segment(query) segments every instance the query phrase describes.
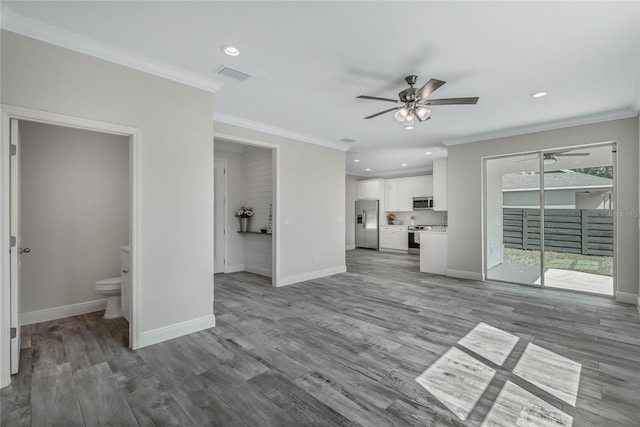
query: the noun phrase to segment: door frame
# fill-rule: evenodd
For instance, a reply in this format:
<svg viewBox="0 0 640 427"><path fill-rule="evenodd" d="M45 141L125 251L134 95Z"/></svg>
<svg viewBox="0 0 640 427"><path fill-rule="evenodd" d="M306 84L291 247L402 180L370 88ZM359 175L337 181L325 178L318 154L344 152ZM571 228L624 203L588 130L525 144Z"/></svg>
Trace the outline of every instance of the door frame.
<svg viewBox="0 0 640 427"><path fill-rule="evenodd" d="M270 149L272 150L272 179L273 197L272 216L273 220L272 227L272 286L276 287L283 286L280 277L280 208L280 167L281 163L280 158L280 149L279 145L254 139L218 132L214 129L214 144L216 139L219 139L231 142Z"/></svg>
<svg viewBox="0 0 640 427"><path fill-rule="evenodd" d="M129 325L129 341L131 349L136 349L140 340L140 299L139 295L141 278L140 268L140 207L141 163L140 159L141 131L137 128L72 116L31 109L0 103L1 128L0 141L0 164L1 168L0 181L0 241L3 242L0 248L0 389L11 383L10 364L10 326L11 322L10 279L10 253L9 249L10 229L10 152L10 119L24 120L60 126L120 135L129 137L130 208L129 235L130 242L131 272L130 280L131 290L131 317Z"/></svg>
<svg viewBox="0 0 640 427"><path fill-rule="evenodd" d="M541 224L544 224L544 161L543 154L560 150L576 150L610 146L612 150L613 181L613 187L611 192L613 213L617 212L618 171L617 160L617 152L618 146L617 141L601 141L603 142L590 143L571 146L542 148L530 151L500 154L481 158L482 164L482 210L482 260L482 267L483 281L487 280L488 266L488 252L486 247L488 238L487 219L487 193L486 189L487 183L487 162L491 160L528 155L539 155L539 166L541 178L540 199L541 212L540 216ZM612 296L595 294L602 297L616 299L617 292L618 264L618 215L613 215L613 236L614 240L613 261L613 291ZM589 295L595 295L588 292L558 288L548 288L544 286L544 228L542 225L540 265L541 282L540 286L521 283L514 283L520 286L527 286L542 289L551 289L555 291L578 293ZM500 282L497 278L490 281Z"/></svg>
<svg viewBox="0 0 640 427"><path fill-rule="evenodd" d="M222 240L223 252L223 265L222 272L227 274L227 267L226 263L227 253L227 205L228 191L226 171L229 162L225 159L214 159L214 207L216 198L219 196L215 190L216 189L215 176L215 166L216 162L222 163L224 170L224 175L223 192L222 196L223 200L223 215L222 219L224 232ZM217 244L217 240L218 236L215 235L216 225L216 213L214 209L214 255ZM215 261L214 263L214 275L215 271ZM215 254L213 259L215 260Z"/></svg>

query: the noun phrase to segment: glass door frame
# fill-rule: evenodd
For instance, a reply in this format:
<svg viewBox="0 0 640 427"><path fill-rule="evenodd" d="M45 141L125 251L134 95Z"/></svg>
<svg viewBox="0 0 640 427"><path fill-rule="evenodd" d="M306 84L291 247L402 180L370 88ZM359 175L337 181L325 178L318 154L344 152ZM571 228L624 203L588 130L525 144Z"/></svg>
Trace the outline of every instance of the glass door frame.
<svg viewBox="0 0 640 427"><path fill-rule="evenodd" d="M617 210L617 141L607 141L597 143L577 145L568 147L548 148L530 151L482 157L482 244L483 280L489 280L498 282L515 283L497 279L488 279L488 251L487 246L488 236L487 219L488 215L487 190L487 161L530 155L538 155L540 178L539 199L540 221L540 284L514 283L518 285L539 288L607 297L614 299L617 291L617 245L618 241L617 230L618 226ZM545 233L545 223L544 219L545 211L545 176L544 154L560 151L565 151L596 148L611 146L611 162L613 170L611 197L611 208L613 215L613 283L612 295L602 295L583 291L558 288L545 288L545 247L544 243Z"/></svg>

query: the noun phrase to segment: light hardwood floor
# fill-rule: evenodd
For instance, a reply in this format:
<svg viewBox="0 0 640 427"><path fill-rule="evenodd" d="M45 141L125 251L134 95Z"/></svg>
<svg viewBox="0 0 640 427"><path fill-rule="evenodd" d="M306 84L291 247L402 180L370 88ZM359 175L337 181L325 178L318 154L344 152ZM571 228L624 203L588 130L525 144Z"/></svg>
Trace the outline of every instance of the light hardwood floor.
<svg viewBox="0 0 640 427"><path fill-rule="evenodd" d="M573 426L637 426L640 419L640 320L636 308L601 297L497 283L481 283L419 273L417 257L358 250L347 252L347 273L275 289L266 278L245 272L215 276L215 305L217 327L133 352L126 348L126 321L104 319L97 313L23 327L21 371L1 394L1 426L90 425L155 426L269 426L357 426L421 425L426 426L480 426L506 383L505 394L491 416L514 412L510 402L532 395L573 418ZM497 372L463 422L414 380L446 353L458 355L462 351ZM581 365L576 406L512 373L529 342ZM499 365L469 350L484 343L457 343L481 322L520 338L508 357L496 359Z"/></svg>

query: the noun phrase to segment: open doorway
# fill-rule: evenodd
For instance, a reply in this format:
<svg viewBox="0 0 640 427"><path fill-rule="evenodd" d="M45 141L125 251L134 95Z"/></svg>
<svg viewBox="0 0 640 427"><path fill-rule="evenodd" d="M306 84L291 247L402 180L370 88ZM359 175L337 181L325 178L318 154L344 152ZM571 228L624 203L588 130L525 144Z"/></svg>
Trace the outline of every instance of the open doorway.
<svg viewBox="0 0 640 427"><path fill-rule="evenodd" d="M214 265L224 264L221 272L216 267L216 272L231 273L241 271L246 271L271 278L272 285L276 287L277 255L276 226L277 148L268 144L262 144L258 142L237 141L229 138L216 137L214 141L215 173L215 193L214 197L215 213L214 223L215 237Z"/></svg>
<svg viewBox="0 0 640 427"><path fill-rule="evenodd" d="M138 264L136 255L137 239L137 170L139 135L136 129L89 120L3 105L2 162L3 166L2 187L3 196L1 234L14 245L2 251L2 315L0 319L2 329L0 385L4 388L11 380L9 374L18 372L21 348L34 343L20 340L22 326L62 320L98 311L99 322L116 288L110 281L108 294L97 292L96 281L118 278L127 285L125 298L112 305L119 316L124 305L128 322L120 316L117 321L122 323L121 345L137 348L137 290L135 270ZM127 250L126 264L122 264L122 248Z"/></svg>
<svg viewBox="0 0 640 427"><path fill-rule="evenodd" d="M613 213L615 201L615 144L610 143L566 149L550 150L528 154L485 159L485 233L486 279L611 296L615 290L615 222Z"/></svg>

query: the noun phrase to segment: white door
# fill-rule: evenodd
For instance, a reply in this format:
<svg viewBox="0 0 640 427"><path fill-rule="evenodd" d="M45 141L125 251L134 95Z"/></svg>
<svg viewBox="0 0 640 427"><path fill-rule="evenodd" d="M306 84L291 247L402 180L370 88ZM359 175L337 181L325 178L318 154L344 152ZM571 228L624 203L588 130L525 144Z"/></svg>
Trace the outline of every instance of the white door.
<svg viewBox="0 0 640 427"><path fill-rule="evenodd" d="M226 217L225 213L226 209L226 162L223 160L215 160L214 165L214 273L223 273L225 270L225 231Z"/></svg>
<svg viewBox="0 0 640 427"><path fill-rule="evenodd" d="M10 183L10 222L12 246L10 252L10 257L11 261L10 272L11 318L11 339L10 343L11 353L10 359L11 369L11 374L18 373L20 354L20 325L19 321L20 299L20 257L23 252L28 253L30 249L21 247L19 180L20 176L19 167L19 159L20 151L18 127L18 120L10 119L10 142L12 146L12 154L10 164L10 172L11 176Z"/></svg>

